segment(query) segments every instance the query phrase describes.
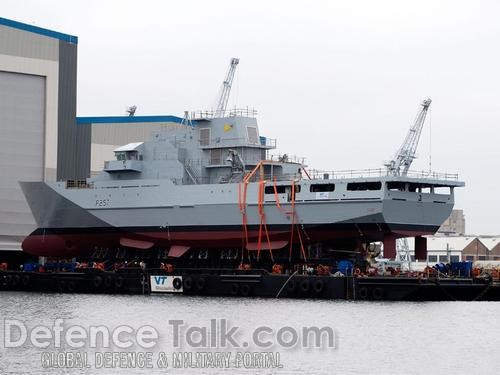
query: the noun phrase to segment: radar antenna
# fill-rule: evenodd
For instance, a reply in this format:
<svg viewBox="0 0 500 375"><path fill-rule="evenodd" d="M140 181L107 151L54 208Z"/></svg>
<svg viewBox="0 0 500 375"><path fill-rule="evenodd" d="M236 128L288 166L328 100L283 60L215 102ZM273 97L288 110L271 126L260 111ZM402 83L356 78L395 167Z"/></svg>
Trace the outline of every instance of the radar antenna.
<svg viewBox="0 0 500 375"><path fill-rule="evenodd" d="M431 99L427 99L421 102L421 108L417 114L413 125L410 129L403 143L400 147L392 160L385 165L390 175L399 176L403 176L407 175L409 168L416 156L416 151L427 113L431 103Z"/></svg>
<svg viewBox="0 0 500 375"><path fill-rule="evenodd" d="M217 106L215 114L215 117L219 117L223 116L227 106L228 101L235 72L237 66L239 62L239 58L231 58L230 65L224 81L223 80L222 90L220 96L218 100Z"/></svg>
<svg viewBox="0 0 500 375"><path fill-rule="evenodd" d="M133 105L129 107L126 109L126 113L127 112L129 117L133 117L134 116L137 109L137 106L135 105Z"/></svg>

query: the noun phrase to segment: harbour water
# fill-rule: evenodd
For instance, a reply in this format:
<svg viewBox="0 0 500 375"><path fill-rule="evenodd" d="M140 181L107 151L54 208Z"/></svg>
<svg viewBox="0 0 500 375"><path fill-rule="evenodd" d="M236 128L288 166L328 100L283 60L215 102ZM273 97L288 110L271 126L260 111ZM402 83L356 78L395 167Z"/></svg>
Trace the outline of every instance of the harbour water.
<svg viewBox="0 0 500 375"><path fill-rule="evenodd" d="M198 374L226 373L327 374L411 374L434 373L445 374L498 373L498 345L500 341L500 302L464 302L406 303L294 300L186 297L173 295L145 296L75 295L67 294L41 294L5 292L0 294L0 374L82 374L145 373ZM131 339L135 343L128 349L94 347L88 342L81 348L72 348L64 339L64 333L73 326L79 326L88 331L90 326L103 326L111 330L128 325L135 334L122 333L121 340ZM208 337L209 348L194 348L185 339L187 326L210 330L213 324L226 324L231 327L238 327L237 334L238 343L250 342L249 346L221 348L219 338L213 341ZM300 344L288 349L268 331L279 332L283 328L291 334L281 336L284 341L293 341L293 329L298 333L300 341L303 327L332 328L335 336L332 347L327 334L323 337L322 348L301 348ZM151 353L151 369L139 368L142 363L131 367L131 362L120 367L113 365L113 359L108 360L109 367L95 361L104 359L104 352L125 352L130 353ZM229 369L212 362L182 362L181 368L174 368L174 353L231 353ZM62 319L64 327L62 344L57 347L55 330L47 348L39 348L29 339L34 327L45 326L52 330L57 319ZM57 368L57 360L50 362L50 353L88 353L88 362L81 368L70 362L70 367ZM158 338L153 347L145 349L132 339L142 326L150 326L157 330ZM261 354L270 353L274 356L270 362L238 363L237 355L246 352ZM5 323L14 320L27 326L27 337L21 347L6 347L7 337L12 345L21 329ZM271 329L260 336L273 344L268 348L257 347L252 340L257 327ZM183 321L177 337L171 321ZM166 360L162 366L158 366L159 355L165 355ZM192 336L196 342L201 342L202 334ZM175 338L179 338L180 346L175 343Z"/></svg>

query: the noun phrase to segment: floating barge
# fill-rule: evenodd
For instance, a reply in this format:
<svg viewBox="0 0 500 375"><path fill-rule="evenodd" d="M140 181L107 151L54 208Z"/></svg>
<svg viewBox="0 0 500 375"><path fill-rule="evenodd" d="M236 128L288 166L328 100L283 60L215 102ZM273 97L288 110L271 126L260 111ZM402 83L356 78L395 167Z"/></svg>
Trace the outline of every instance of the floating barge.
<svg viewBox="0 0 500 375"><path fill-rule="evenodd" d="M486 275L475 277L449 277L420 275L415 277L403 276L344 276L296 274L288 275L270 273L264 270L204 269L180 269L170 273L163 269L144 270L140 268L130 268L111 272L89 269L72 272L40 272L0 271L0 291L20 291L39 292L147 295L172 293L193 296L218 296L347 300L424 301L500 301L500 281Z"/></svg>

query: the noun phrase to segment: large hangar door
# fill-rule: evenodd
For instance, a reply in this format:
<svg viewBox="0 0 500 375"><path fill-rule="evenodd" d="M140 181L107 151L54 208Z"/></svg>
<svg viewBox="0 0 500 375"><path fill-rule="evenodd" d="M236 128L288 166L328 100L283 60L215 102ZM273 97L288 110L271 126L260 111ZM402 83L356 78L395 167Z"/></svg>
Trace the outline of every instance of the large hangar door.
<svg viewBox="0 0 500 375"><path fill-rule="evenodd" d="M0 71L0 216L0 250L11 250L20 249L20 241L35 228L35 222L17 181L38 181L43 180L44 174L45 115L45 77Z"/></svg>

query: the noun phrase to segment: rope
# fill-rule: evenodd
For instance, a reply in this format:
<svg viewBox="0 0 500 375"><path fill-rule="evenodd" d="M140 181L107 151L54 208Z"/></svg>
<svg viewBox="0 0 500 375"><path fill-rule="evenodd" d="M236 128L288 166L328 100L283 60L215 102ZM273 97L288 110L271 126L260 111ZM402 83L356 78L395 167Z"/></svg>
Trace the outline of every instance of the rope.
<svg viewBox="0 0 500 375"><path fill-rule="evenodd" d="M262 245L262 229L264 228L266 236L269 251L270 251L271 260L274 262L274 258L273 256L271 243L267 226L264 209L264 191L266 182L264 179L259 181L258 204L258 211L260 219L259 231L258 238L258 248L257 259L260 260L260 253Z"/></svg>
<svg viewBox="0 0 500 375"><path fill-rule="evenodd" d="M483 297L490 288L491 284L490 282L489 284L487 284L485 288L481 291L479 295L475 297L472 301L476 301Z"/></svg>
<svg viewBox="0 0 500 375"><path fill-rule="evenodd" d="M293 260L292 259L293 239L294 235L295 215L294 208L295 210L295 184L293 180L292 179L291 196L291 209L292 223L290 240L289 257L289 261Z"/></svg>
<svg viewBox="0 0 500 375"><path fill-rule="evenodd" d="M285 282L281 288L276 296L276 298L279 298L280 295L283 290L288 283L298 272L298 270L294 272Z"/></svg>
<svg viewBox="0 0 500 375"><path fill-rule="evenodd" d="M247 225L246 202L246 197L247 187L246 182L241 182L238 187L238 204L242 218L243 235L242 238L242 246L241 263L245 262L244 261L244 255L245 249L248 245L248 234Z"/></svg>

